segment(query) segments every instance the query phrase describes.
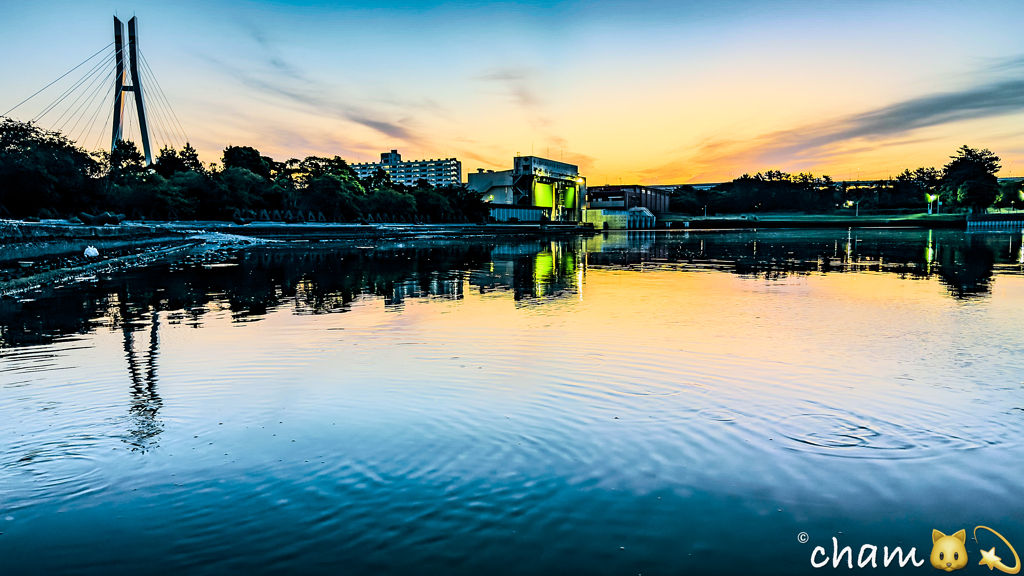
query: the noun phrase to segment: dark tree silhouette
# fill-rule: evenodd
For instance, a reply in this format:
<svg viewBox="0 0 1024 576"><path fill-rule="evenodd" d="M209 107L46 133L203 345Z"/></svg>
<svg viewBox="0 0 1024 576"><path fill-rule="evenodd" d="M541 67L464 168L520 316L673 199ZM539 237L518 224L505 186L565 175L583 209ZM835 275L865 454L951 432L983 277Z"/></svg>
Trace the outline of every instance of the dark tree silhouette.
<svg viewBox="0 0 1024 576"><path fill-rule="evenodd" d="M270 179L274 161L268 157L260 155L259 151L254 148L246 146L228 146L223 153L222 161L225 169L236 168L244 169L264 178Z"/></svg>
<svg viewBox="0 0 1024 576"><path fill-rule="evenodd" d="M1000 168L999 159L996 155L987 149L979 150L963 145L943 169L941 188L943 196L949 201L954 201L973 210L983 211L994 202L998 194L998 181L996 174Z"/></svg>
<svg viewBox="0 0 1024 576"><path fill-rule="evenodd" d="M18 216L38 215L40 211L53 209L70 211L80 209L94 195L96 178L100 175L101 165L85 151L59 133L41 129L36 124L20 122L4 117L0 123L0 203L11 213Z"/></svg>

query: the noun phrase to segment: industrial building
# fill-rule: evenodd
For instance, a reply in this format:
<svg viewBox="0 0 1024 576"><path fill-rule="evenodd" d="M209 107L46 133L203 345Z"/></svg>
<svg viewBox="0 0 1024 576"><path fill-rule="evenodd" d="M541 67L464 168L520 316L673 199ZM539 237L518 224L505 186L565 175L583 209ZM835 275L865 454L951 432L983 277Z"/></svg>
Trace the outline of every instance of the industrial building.
<svg viewBox="0 0 1024 576"><path fill-rule="evenodd" d="M582 201L586 193L585 179L579 175L578 166L533 156L516 156L511 170L497 171L480 169L468 175L468 187L482 194L485 201L492 203L491 214L498 221L512 220L525 221L579 222L582 218Z"/></svg>
<svg viewBox="0 0 1024 576"><path fill-rule="evenodd" d="M608 185L590 187L587 191L587 208L603 208L627 210L633 208L646 208L653 214L667 212L669 208L670 190L636 185Z"/></svg>
<svg viewBox="0 0 1024 576"><path fill-rule="evenodd" d="M598 229L627 230L650 229L655 228L657 220L654 214L644 207L635 207L630 209L612 208L589 208L583 211L583 221L592 225Z"/></svg>
<svg viewBox="0 0 1024 576"><path fill-rule="evenodd" d="M656 227L656 213L668 211L670 190L634 185L607 185L591 187L587 192L586 208L584 212L584 221L593 224L596 228L619 229L648 229Z"/></svg>
<svg viewBox="0 0 1024 576"><path fill-rule="evenodd" d="M422 179L435 186L443 186L458 185L462 183L462 163L455 158L403 161L397 149L389 152L381 153L381 161L377 163L372 162L351 164L359 178L367 178L373 175L379 168L388 173L393 182L412 186Z"/></svg>

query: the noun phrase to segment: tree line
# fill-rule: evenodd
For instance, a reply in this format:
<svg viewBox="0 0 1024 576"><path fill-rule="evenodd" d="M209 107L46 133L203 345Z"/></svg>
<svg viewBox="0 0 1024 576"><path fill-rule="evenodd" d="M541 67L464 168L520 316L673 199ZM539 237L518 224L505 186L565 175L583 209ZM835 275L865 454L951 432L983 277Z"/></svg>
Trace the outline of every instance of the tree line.
<svg viewBox="0 0 1024 576"><path fill-rule="evenodd" d="M362 180L340 156L277 161L248 146L227 146L219 164L204 164L190 143L180 150L164 147L150 167L132 141L117 142L112 152L87 152L58 132L45 130L33 124L2 117L0 121L0 217L66 217L80 213L114 212L133 218L222 220L255 218L261 213L315 214L328 221L359 222L370 220L453 222L487 220L489 211L480 194L460 185L436 187L423 180L412 187L393 182L383 169ZM669 211L693 214L786 211L828 213L855 205L863 209L921 211L927 203L942 201L943 211L984 211L990 207L1015 208L1024 204L1021 181L998 182L999 158L989 150L962 146L942 169L923 167L870 183L835 182L832 178L808 173L791 174L775 170L740 177L707 190L681 185L671 193Z"/></svg>
<svg viewBox="0 0 1024 576"><path fill-rule="evenodd" d="M190 143L179 150L163 147L150 167L132 141L118 141L111 152L104 151L89 153L58 132L42 129L34 124L3 118L0 125L0 216L58 218L109 211L133 218L220 220L256 218L262 212L322 215L324 220L342 222L364 222L368 220L435 222L474 222L487 220L489 211L481 196L462 185L434 186L423 180L412 186L394 182L383 169L362 180L344 159L312 156L279 162L246 145L225 147L221 164L204 164Z"/></svg>
<svg viewBox="0 0 1024 576"><path fill-rule="evenodd" d="M921 167L914 170L907 169L894 177L867 183L836 182L828 176L816 177L809 173L791 174L775 170L753 175L748 174L708 189L698 189L688 185L677 187L670 196L670 211L693 214L714 213L731 213L785 211L827 213L856 205L862 209L904 210L922 211L929 202L936 206L941 200L943 211L966 211L983 212L990 207L1013 208L1024 206L1023 181L1007 181L1000 183L996 175L1000 168L1000 159L988 149L979 150L965 145L960 148L942 169Z"/></svg>

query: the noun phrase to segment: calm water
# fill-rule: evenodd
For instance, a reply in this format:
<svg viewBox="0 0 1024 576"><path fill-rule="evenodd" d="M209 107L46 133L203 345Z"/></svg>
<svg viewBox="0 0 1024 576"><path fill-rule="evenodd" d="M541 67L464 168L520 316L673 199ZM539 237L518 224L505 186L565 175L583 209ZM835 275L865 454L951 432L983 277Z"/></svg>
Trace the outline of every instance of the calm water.
<svg viewBox="0 0 1024 576"><path fill-rule="evenodd" d="M863 545L885 546L917 547L917 559L928 558L932 527L948 533L985 523L1024 550L1024 281L1020 235L951 232L846 230L742 233L615 233L567 242L421 241L354 247L320 243L257 246L138 269L0 302L0 563L3 573L658 574L818 574L809 561L814 546ZM978 545L968 540L969 573L980 573ZM978 538L1012 565L1012 556L998 540Z"/></svg>

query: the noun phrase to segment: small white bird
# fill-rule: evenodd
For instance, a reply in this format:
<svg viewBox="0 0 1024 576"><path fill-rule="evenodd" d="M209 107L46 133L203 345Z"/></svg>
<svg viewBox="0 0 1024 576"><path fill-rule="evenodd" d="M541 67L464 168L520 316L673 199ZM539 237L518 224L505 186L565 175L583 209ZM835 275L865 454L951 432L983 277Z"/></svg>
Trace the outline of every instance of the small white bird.
<svg viewBox="0 0 1024 576"><path fill-rule="evenodd" d="M88 246L84 252L84 256L89 257L98 257L99 253L97 249L92 246Z"/></svg>

